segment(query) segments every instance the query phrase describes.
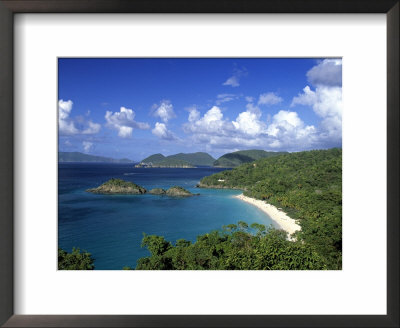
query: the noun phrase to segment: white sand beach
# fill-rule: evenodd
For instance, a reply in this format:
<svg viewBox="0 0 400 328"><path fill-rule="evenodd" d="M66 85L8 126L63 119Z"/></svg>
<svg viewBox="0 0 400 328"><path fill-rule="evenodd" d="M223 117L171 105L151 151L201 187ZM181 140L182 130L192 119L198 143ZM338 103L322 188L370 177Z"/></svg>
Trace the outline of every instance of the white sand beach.
<svg viewBox="0 0 400 328"><path fill-rule="evenodd" d="M297 231L302 228L297 224L295 220L291 218L284 212L276 207L265 202L266 201L259 200L245 196L242 194L234 196L239 199L255 206L266 213L281 229L287 231L289 235L289 240L291 240L290 235Z"/></svg>

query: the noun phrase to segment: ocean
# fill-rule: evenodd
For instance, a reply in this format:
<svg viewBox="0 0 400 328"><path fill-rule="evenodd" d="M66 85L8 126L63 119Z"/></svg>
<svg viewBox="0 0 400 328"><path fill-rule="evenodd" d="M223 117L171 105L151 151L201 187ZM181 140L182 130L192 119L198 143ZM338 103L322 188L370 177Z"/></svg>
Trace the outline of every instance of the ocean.
<svg viewBox="0 0 400 328"><path fill-rule="evenodd" d="M267 226L274 223L267 215L257 208L232 196L242 193L237 190L227 190L205 189L195 187L201 178L224 170L220 168L203 167L190 169L168 168L136 168L131 164L81 163L59 163L58 172L58 246L70 252L73 246L90 252L95 260L95 270L120 270L125 266L135 267L137 259L150 255L147 249L140 247L143 233L164 236L166 240L173 242L181 238L195 242L197 236L214 230L220 230L222 226L242 220L249 224L256 222ZM168 188L175 185L181 186L193 193L199 193L199 196L179 198L146 194L142 195L99 195L86 192L86 189L95 187L112 178L118 178L135 183L149 190L153 188Z"/></svg>

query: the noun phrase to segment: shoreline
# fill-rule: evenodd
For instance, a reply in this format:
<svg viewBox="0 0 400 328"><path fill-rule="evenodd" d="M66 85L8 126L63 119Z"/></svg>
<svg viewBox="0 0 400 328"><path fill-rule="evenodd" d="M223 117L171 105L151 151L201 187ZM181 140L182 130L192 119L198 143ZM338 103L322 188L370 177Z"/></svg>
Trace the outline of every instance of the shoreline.
<svg viewBox="0 0 400 328"><path fill-rule="evenodd" d="M269 216L280 228L288 233L288 239L292 241L291 235L295 232L301 230L301 227L297 224L295 219L290 218L286 213L276 207L261 200L259 200L249 197L248 197L241 194L234 197L239 199L252 205L257 207Z"/></svg>

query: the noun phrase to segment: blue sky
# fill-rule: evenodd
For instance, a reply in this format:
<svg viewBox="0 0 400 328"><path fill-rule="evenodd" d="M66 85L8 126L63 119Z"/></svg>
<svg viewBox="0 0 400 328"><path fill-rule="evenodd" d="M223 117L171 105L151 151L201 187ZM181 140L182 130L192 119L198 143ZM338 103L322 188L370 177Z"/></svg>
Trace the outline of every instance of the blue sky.
<svg viewBox="0 0 400 328"><path fill-rule="evenodd" d="M342 64L340 59L285 59L261 58L188 59L178 58L148 59L126 58L113 59L109 58L93 59L60 58L58 64L59 151L78 151L95 155L140 160L151 154L160 153L167 155L183 152L205 151L216 157L228 152L244 149L262 149L272 151L296 151L336 147L341 147L342 139L341 123L342 111Z"/></svg>

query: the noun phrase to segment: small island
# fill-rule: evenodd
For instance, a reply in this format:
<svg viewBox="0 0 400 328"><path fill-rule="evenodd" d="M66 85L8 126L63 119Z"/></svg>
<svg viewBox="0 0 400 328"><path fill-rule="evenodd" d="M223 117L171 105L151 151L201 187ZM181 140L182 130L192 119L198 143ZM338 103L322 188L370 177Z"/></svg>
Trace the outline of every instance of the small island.
<svg viewBox="0 0 400 328"><path fill-rule="evenodd" d="M166 191L166 195L176 197L187 197L196 195L200 195L198 194L193 194L187 190L179 186L173 186Z"/></svg>
<svg viewBox="0 0 400 328"><path fill-rule="evenodd" d="M86 191L91 193L100 194L110 194L133 195L139 195L147 193L147 191L145 188L135 184L135 183L122 180L122 179L113 178L95 188L87 189ZM148 194L157 195L165 195L173 197L185 197L194 196L200 194L194 194L180 186L173 186L167 190L160 188L155 188L150 190Z"/></svg>
<svg viewBox="0 0 400 328"><path fill-rule="evenodd" d="M113 178L96 188L88 189L85 191L97 194L144 194L147 192L146 189L132 182L130 182L119 179Z"/></svg>
<svg viewBox="0 0 400 328"><path fill-rule="evenodd" d="M150 194L157 195L164 195L166 194L166 190L165 190L161 188L153 188L155 189L151 189L149 192Z"/></svg>

